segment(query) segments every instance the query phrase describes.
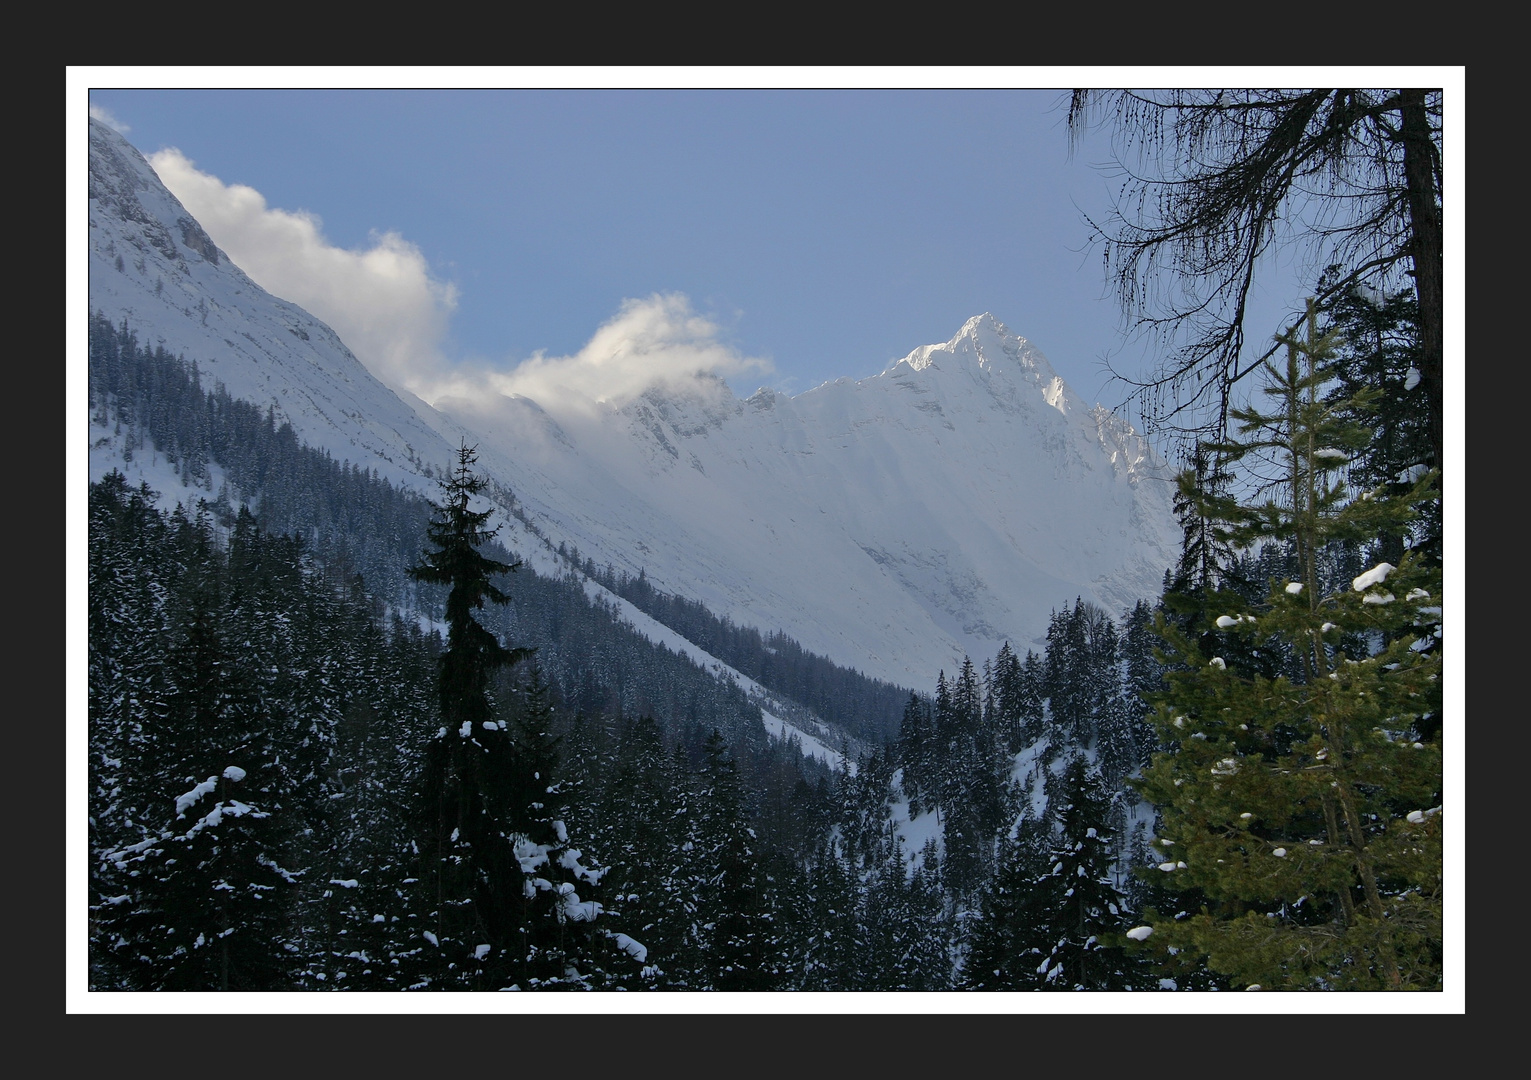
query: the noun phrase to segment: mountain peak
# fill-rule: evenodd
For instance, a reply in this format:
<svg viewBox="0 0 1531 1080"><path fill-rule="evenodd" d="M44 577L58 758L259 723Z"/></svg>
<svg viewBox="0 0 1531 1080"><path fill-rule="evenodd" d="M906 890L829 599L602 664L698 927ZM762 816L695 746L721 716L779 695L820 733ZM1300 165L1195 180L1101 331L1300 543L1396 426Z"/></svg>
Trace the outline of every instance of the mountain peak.
<svg viewBox="0 0 1531 1080"><path fill-rule="evenodd" d="M1080 595L1113 611L1155 594L1178 540L1167 485L1138 483L1153 463L1146 445L1121 418L1086 406L1033 346L988 312L968 319L950 340L916 349L881 375L861 380L840 377L792 397L766 388L742 400L696 383L649 390L617 410L626 421L581 428L578 453L547 454L526 425L506 423L483 435L503 460L523 463L516 496L537 527L630 574L645 571L655 587L702 602L739 625L788 627L805 647L889 681L926 688L933 672L1011 642L1040 641L1055 606Z"/></svg>
<svg viewBox="0 0 1531 1080"><path fill-rule="evenodd" d="M568 417L524 397L424 402L401 399L371 375L329 327L298 306L270 295L213 246L140 154L110 128L91 125L90 303L115 326L125 321L148 343L196 361L201 378L291 424L299 439L404 485L434 493L433 474L451 460L460 438L482 445L482 466L501 483L514 483L518 505L540 536L576 544L587 555L708 607L742 627L787 628L804 647L885 680L928 689L932 673L1011 642L1041 641L1052 609L1080 595L1114 611L1155 593L1179 546L1168 485L1135 483L1152 462L1142 441L1118 418L1088 410L1035 348L987 311L967 320L950 340L916 349L880 377L834 380L796 396L765 389L740 402L717 376L677 379ZM93 476L119 463L107 429L92 450Z"/></svg>
<svg viewBox="0 0 1531 1080"><path fill-rule="evenodd" d="M162 185L144 156L112 128L91 117L90 123L89 196L98 213L116 220L142 251L145 245L153 248L168 266L183 272L189 254L216 266L222 255L204 229Z"/></svg>
<svg viewBox="0 0 1531 1080"><path fill-rule="evenodd" d="M1042 386L1050 404L1057 408L1056 396L1065 388L1046 357L1026 339L1014 333L991 313L985 312L968 319L953 337L943 343L921 346L888 367L890 373L903 364L913 371L937 370L1004 371L1013 377L1021 376Z"/></svg>
<svg viewBox="0 0 1531 1080"><path fill-rule="evenodd" d="M1003 337L1009 335L1008 328L990 312L985 312L968 319L952 341L965 337L976 337L980 331L985 331L991 334Z"/></svg>

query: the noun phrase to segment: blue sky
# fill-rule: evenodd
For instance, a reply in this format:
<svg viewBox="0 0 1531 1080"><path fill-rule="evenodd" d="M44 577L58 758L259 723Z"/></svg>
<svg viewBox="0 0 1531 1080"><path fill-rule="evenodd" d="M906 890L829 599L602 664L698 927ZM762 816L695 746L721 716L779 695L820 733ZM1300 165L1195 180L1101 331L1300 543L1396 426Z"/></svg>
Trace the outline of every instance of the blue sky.
<svg viewBox="0 0 1531 1080"><path fill-rule="evenodd" d="M1042 349L1075 389L1090 400L1110 398L1098 358L1122 349L1117 312L1075 203L1097 209L1105 204L1109 182L1091 166L1106 150L1087 146L1070 161L1058 91L932 90L101 90L89 93L145 155L175 147L202 172L258 190L271 208L316 214L329 244L360 251L389 231L418 248L434 280L456 287L441 347L447 358L508 366L537 352L572 355L629 299L681 292L743 356L769 359L774 371L751 370L730 379L737 391L762 383L795 393L832 378L870 376L919 345L947 340L969 316L988 310Z"/></svg>
<svg viewBox="0 0 1531 1080"><path fill-rule="evenodd" d="M1129 373L1146 373L1151 359L1127 337L1082 213L1104 211L1114 183L1100 166L1110 154L1103 134L1087 138L1071 157L1064 122L1065 91L983 88L1043 74L1022 69L813 70L815 82L874 76L887 83L925 81L961 89L172 89L186 80L248 85L279 76L313 85L340 80L429 86L522 75L578 86L603 81L751 82L749 70L369 71L126 68L79 71L89 89L89 102L167 175L165 151L182 179L169 185L255 280L324 317L385 380L419 389L405 368L509 370L535 354L571 358L631 302L666 296L668 322L696 318L736 393L767 385L795 394L831 378L870 376L919 345L947 340L971 316L988 310L1043 351L1080 396L1116 407L1127 390L1109 381L1103 357ZM1301 296L1301 282L1279 269L1256 301L1250 341L1266 342ZM258 191L260 223L241 210L222 225L215 203L234 199L235 184ZM1112 72L1048 69L1049 82L1089 84ZM195 182L212 201L194 206L181 189ZM792 73L766 68L757 82Z"/></svg>

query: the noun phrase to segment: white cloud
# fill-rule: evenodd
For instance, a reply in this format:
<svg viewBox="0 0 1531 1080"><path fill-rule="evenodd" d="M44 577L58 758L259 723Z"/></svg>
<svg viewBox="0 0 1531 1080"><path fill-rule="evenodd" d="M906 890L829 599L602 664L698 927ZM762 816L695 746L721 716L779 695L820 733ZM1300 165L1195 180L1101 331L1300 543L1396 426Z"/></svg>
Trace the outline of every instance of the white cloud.
<svg viewBox="0 0 1531 1080"><path fill-rule="evenodd" d="M247 185L229 184L199 169L177 149L170 148L153 153L148 160L166 185L232 260L266 290L301 306L331 326L369 369L387 384L418 392L438 379L446 364L440 348L456 298L455 286L434 279L420 250L395 232L373 233L371 248L350 251L333 245L323 236L321 220L312 213L269 208L262 194Z"/></svg>
<svg viewBox="0 0 1531 1080"><path fill-rule="evenodd" d="M118 120L105 108L92 103L89 107L90 117L103 123L124 135L128 134L131 130L130 126Z"/></svg>
<svg viewBox="0 0 1531 1080"><path fill-rule="evenodd" d="M504 395L523 395L553 410L601 402L620 406L654 384L691 383L704 393L718 383L697 376L731 377L753 371L770 372L768 360L746 357L719 340L719 326L694 311L685 295L673 293L624 300L616 315L600 327L586 345L573 356L548 357L540 353L524 361L509 373L488 373L478 376L485 388ZM441 390L460 395L461 385Z"/></svg>
<svg viewBox="0 0 1531 1080"><path fill-rule="evenodd" d="M591 413L598 403L621 405L656 383L689 383L701 394L716 393L722 384L701 375L732 377L752 371L771 372L769 361L746 357L721 341L718 324L694 311L685 295L671 293L627 300L577 354L552 358L539 352L507 373L482 364L447 362L441 347L456 300L456 286L435 280L420 249L395 232L374 234L371 248L347 251L328 242L316 214L271 208L258 190L204 173L174 147L148 157L157 174L230 258L266 290L298 304L331 326L374 375L431 403L451 398L458 408L483 408L511 394L529 397L551 411Z"/></svg>

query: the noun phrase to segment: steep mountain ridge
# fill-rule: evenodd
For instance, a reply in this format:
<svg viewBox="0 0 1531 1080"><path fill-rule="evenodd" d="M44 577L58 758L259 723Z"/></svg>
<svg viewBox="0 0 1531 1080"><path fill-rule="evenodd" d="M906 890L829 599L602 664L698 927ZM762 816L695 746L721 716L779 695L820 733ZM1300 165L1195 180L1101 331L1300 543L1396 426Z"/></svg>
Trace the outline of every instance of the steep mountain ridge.
<svg viewBox="0 0 1531 1080"><path fill-rule="evenodd" d="M117 325L125 321L144 344L195 359L206 384L222 383L233 397L272 409L278 423L289 422L302 442L376 469L389 481L426 490L425 469L446 467L455 441L443 436L370 373L327 325L294 304L271 295L236 266L164 186L142 155L108 126L90 119L89 295L91 307Z"/></svg>
<svg viewBox="0 0 1531 1080"><path fill-rule="evenodd" d="M1114 613L1157 591L1178 546L1166 473L1145 442L1122 420L1077 398L1034 346L988 313L972 318L947 342L919 347L871 379L838 379L792 397L765 388L742 401L719 379L707 375L653 386L630 400L578 408L512 396L407 401L373 377L328 326L290 302L273 297L235 266L120 135L91 121L90 303L116 325L125 321L144 342L196 360L203 379L291 424L300 440L429 496L460 439L478 444L480 464L514 499L524 522L506 514L504 540L544 572L560 572L553 546L563 543L669 593L696 599L739 625L784 631L810 650L889 682L925 688L967 656L991 656L1007 638L1023 649L1040 642L1051 612L1081 595ZM91 466L97 477L117 458L111 439L102 436Z"/></svg>
<svg viewBox="0 0 1531 1080"><path fill-rule="evenodd" d="M793 397L765 389L740 401L716 378L654 387L630 402L552 416L525 399L437 401L437 407L482 434L488 452L514 467L522 505L547 533L575 542L584 553L632 574L644 571L659 588L694 597L743 624L785 629L811 649L883 679L923 687L966 655L992 655L1006 638L1024 646L1039 642L1051 612L1082 596L1115 613L1157 592L1178 543L1165 467L1130 426L1107 410L1085 406L1034 346L987 313L969 320L948 343L920 347L871 379L838 379Z"/></svg>

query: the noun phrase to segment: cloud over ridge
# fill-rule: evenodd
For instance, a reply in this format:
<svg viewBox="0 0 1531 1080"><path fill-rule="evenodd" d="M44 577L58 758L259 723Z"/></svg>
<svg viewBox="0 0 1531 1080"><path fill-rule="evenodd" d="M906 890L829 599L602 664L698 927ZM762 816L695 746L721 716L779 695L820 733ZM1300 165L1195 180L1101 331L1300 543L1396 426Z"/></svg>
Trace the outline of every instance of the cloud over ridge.
<svg viewBox="0 0 1531 1080"><path fill-rule="evenodd" d="M584 403L624 404L651 386L693 382L700 376L732 377L752 371L770 372L772 366L764 359L746 357L720 341L718 324L692 310L689 299L678 292L624 300L615 315L602 325L580 351L570 356L549 357L539 352L508 373L491 375L490 384L499 394L528 396L546 407Z"/></svg>
<svg viewBox="0 0 1531 1080"><path fill-rule="evenodd" d="M258 190L242 184L226 184L217 177L201 171L176 148L166 148L147 158L164 183L237 265L270 292L300 305L332 327L366 366L387 384L418 392L446 365L441 349L450 313L457 304L456 286L433 279L421 250L395 232L372 233L372 247L354 251L334 246L323 236L321 220L313 213L270 208Z"/></svg>
<svg viewBox="0 0 1531 1080"><path fill-rule="evenodd" d="M601 405L619 406L655 384L688 384L704 393L716 393L720 378L773 370L769 360L748 357L721 341L719 325L694 310L686 295L665 292L626 300L576 354L550 357L540 351L507 371L482 362L450 362L441 349L457 299L456 286L434 279L421 250L396 232L373 232L369 249L348 251L327 241L317 214L271 208L258 190L243 184L229 184L202 170L176 148L166 148L148 157L161 179L235 263L268 291L300 305L331 326L376 377L432 403L449 399L461 406L484 406L499 398L523 396L556 413L594 415Z"/></svg>

